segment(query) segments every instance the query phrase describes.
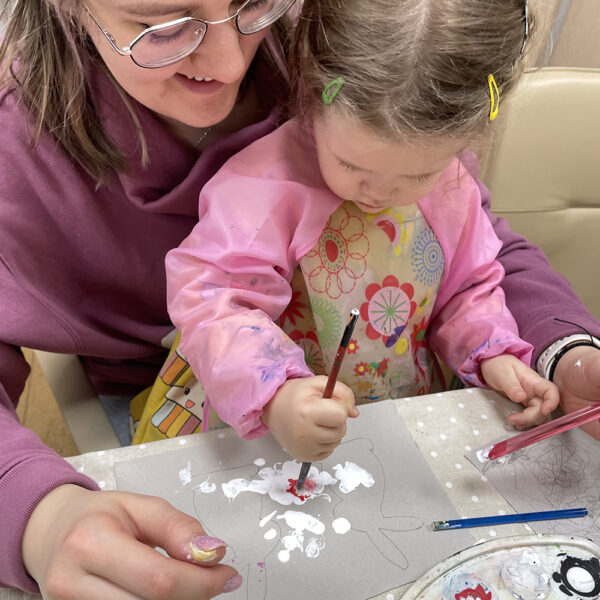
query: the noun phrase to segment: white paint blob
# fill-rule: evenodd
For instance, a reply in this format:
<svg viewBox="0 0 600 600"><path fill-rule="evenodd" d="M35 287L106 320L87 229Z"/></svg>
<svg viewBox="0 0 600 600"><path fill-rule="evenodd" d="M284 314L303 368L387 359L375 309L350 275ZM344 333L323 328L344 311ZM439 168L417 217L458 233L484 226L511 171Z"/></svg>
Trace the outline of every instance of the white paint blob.
<svg viewBox="0 0 600 600"><path fill-rule="evenodd" d="M279 559L283 562L288 562L290 553L294 550L299 550L305 554L308 558L316 558L325 546L325 541L322 536L325 530L325 524L312 515L300 511L288 510L281 515L277 515L277 519L283 519L290 530L289 534L285 536L281 540L285 550L278 554ZM304 545L305 531L313 534Z"/></svg>
<svg viewBox="0 0 600 600"><path fill-rule="evenodd" d="M290 552L286 550L280 550L278 554L278 558L281 562L285 563L289 561L290 557Z"/></svg>
<svg viewBox="0 0 600 600"><path fill-rule="evenodd" d="M314 534L321 535L325 532L325 524L315 517L305 512L293 510L287 510L282 515L278 515L276 519L281 519L285 520L287 526L293 529L302 531L307 530Z"/></svg>
<svg viewBox="0 0 600 600"><path fill-rule="evenodd" d="M237 495L243 492L253 492L268 495L276 502L285 506L293 504L300 505L307 501L288 492L290 486L289 479L297 479L300 466L296 461L287 461L283 463L277 463L272 467L265 467L258 472L259 479L248 480L244 479L233 479L221 485L224 495L231 500L235 499ZM326 471L321 472L313 465L310 470L308 477L316 484L314 491L310 494L309 499L323 494L324 486L334 484L338 481Z"/></svg>
<svg viewBox="0 0 600 600"><path fill-rule="evenodd" d="M432 457L436 458L438 455L439 454L435 451L431 451L430 454Z"/></svg>
<svg viewBox="0 0 600 600"><path fill-rule="evenodd" d="M206 480L202 482L194 489L204 493L213 493L216 489L217 487L215 483L208 480Z"/></svg>
<svg viewBox="0 0 600 600"><path fill-rule="evenodd" d="M374 486L374 479L371 474L361 467L350 461L346 461L344 465L338 464L333 467L336 477L339 481L339 490L344 493L349 493L356 489L360 484L368 488Z"/></svg>
<svg viewBox="0 0 600 600"><path fill-rule="evenodd" d="M480 463L484 463L488 461L489 453L492 447L492 445L485 447L478 450L475 452L476 457Z"/></svg>
<svg viewBox="0 0 600 600"><path fill-rule="evenodd" d="M191 461L187 461L187 466L179 471L179 477L181 484L185 486L190 484L192 480L191 467Z"/></svg>
<svg viewBox="0 0 600 600"><path fill-rule="evenodd" d="M260 520L259 524L261 528L265 526L267 522L269 522L277 512L277 510L274 510L268 515L264 517L264 518Z"/></svg>
<svg viewBox="0 0 600 600"><path fill-rule="evenodd" d="M263 466L267 463L266 462L264 458L257 458L254 462L255 465L258 466Z"/></svg>
<svg viewBox="0 0 600 600"><path fill-rule="evenodd" d="M325 547L325 542L313 537L307 542L305 549L305 553L307 557L312 558L316 558L319 554L321 550Z"/></svg>
<svg viewBox="0 0 600 600"><path fill-rule="evenodd" d="M277 534L277 532L273 527L265 532L263 537L267 540L271 540L275 538Z"/></svg>
<svg viewBox="0 0 600 600"><path fill-rule="evenodd" d="M179 444L182 446L186 444L187 442L187 440L182 438L182 439L179 440Z"/></svg>
<svg viewBox="0 0 600 600"><path fill-rule="evenodd" d="M348 532L351 528L351 523L345 518L341 517L336 519L332 523L332 527L337 534L344 534Z"/></svg>

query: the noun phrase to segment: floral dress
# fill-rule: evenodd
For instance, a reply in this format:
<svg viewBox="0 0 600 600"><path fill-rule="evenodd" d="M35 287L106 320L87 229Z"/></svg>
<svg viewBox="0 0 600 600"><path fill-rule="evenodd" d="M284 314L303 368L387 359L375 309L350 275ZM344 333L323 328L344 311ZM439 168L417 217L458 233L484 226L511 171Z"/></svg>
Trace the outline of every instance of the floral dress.
<svg viewBox="0 0 600 600"><path fill-rule="evenodd" d="M354 390L357 403L365 403L385 398L409 396L431 392L434 379L434 359L426 340L426 330L444 270L444 256L438 240L417 205L387 209L376 214L365 214L351 202L344 202L331 216L317 243L302 259L292 281L292 300L279 321L282 328L303 350L308 367L316 374L327 374L333 363L350 310L358 307L360 314L338 378Z"/></svg>

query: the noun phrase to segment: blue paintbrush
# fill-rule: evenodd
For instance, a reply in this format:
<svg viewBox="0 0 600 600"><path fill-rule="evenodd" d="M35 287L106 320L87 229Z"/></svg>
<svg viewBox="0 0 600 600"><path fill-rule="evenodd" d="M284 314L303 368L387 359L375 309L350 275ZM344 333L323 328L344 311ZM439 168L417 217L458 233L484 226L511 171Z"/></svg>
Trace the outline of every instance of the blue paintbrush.
<svg viewBox="0 0 600 600"><path fill-rule="evenodd" d="M472 518L443 521L434 521L431 528L435 531L474 527L479 527L512 523L519 523L532 521L551 520L580 517L585 517L588 513L587 508L576 508L574 509L564 509L536 512L511 514Z"/></svg>

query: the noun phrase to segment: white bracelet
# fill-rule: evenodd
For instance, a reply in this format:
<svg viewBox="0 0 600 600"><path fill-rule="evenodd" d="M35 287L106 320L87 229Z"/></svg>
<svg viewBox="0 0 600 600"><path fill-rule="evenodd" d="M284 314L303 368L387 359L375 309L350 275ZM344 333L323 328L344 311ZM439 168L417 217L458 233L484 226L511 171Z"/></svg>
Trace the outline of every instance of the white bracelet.
<svg viewBox="0 0 600 600"><path fill-rule="evenodd" d="M576 334L559 339L554 342L543 351L538 358L536 365L537 372L544 378L549 379L551 371L558 354L562 355L569 347L573 346L588 345L600 348L600 340L596 337L585 334Z"/></svg>

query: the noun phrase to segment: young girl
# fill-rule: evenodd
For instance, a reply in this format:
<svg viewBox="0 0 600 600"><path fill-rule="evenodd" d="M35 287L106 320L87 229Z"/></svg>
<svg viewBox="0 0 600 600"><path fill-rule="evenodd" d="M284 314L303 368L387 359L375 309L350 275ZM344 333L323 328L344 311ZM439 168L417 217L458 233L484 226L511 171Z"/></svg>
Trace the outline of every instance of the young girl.
<svg viewBox="0 0 600 600"><path fill-rule="evenodd" d="M542 422L558 404L558 390L528 367L532 347L520 338L499 286L504 273L496 258L501 245L481 207L479 188L469 171L466 147L489 129L501 99L515 83L529 26L525 0L399 2L395 0L320 0L306 3L295 38L295 70L299 102L298 117L233 157L200 193L199 221L190 236L167 257L168 303L173 322L181 331L181 348L219 416L249 439L271 430L280 443L297 459L312 461L328 456L344 436L346 418L358 415L354 403L430 392L434 351L467 385L491 386L527 408L508 417L519 428ZM325 377L333 361L346 317L352 307L360 308L360 317L332 399L322 399Z"/></svg>

